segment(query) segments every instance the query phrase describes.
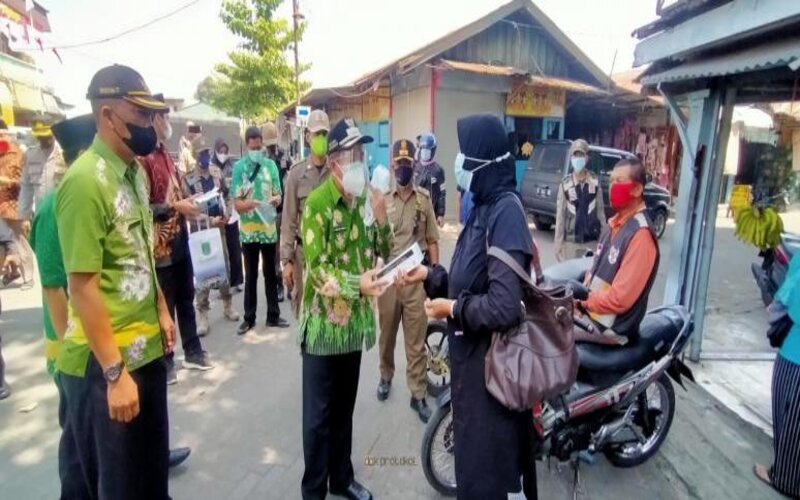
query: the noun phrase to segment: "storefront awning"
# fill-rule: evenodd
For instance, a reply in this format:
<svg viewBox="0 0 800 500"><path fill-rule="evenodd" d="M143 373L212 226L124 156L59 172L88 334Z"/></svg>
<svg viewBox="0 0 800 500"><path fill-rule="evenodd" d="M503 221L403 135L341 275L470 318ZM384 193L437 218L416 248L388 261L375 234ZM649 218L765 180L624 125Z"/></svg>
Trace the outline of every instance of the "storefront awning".
<svg viewBox="0 0 800 500"><path fill-rule="evenodd" d="M14 102L13 95L5 82L0 82L0 117L5 121L7 125L12 126L14 123L14 112L13 114Z"/></svg>
<svg viewBox="0 0 800 500"><path fill-rule="evenodd" d="M796 71L800 66L800 37L797 37L764 44L732 53L702 58L684 63L670 69L658 72L649 70L645 72L640 81L645 86L656 85L663 82L676 82L695 79L731 75L788 66L792 71Z"/></svg>
<svg viewBox="0 0 800 500"><path fill-rule="evenodd" d="M562 78L547 76L532 75L528 74L523 70L508 66L498 66L485 64L461 62L442 59L435 67L439 69L462 71L476 74L525 78L528 84L544 87L580 93L600 95L608 94L605 90L577 81Z"/></svg>
<svg viewBox="0 0 800 500"><path fill-rule="evenodd" d="M42 93L40 89L17 82L13 82L13 86L15 99L15 107L20 109L41 112L45 111L44 101L43 103Z"/></svg>

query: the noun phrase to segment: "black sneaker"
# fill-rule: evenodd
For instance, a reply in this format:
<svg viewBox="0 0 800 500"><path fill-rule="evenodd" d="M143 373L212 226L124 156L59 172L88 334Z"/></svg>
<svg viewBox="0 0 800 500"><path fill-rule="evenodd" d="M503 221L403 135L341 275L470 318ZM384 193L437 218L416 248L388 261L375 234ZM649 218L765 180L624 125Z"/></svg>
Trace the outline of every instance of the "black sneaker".
<svg viewBox="0 0 800 500"><path fill-rule="evenodd" d="M9 385L5 383L2 384L4 385L0 385L0 400L3 400L7 398L11 395L11 389Z"/></svg>
<svg viewBox="0 0 800 500"><path fill-rule="evenodd" d="M372 500L373 496L369 490L355 480L354 479L347 488L343 490L337 490L332 487L330 491L331 494L343 497L349 500Z"/></svg>
<svg viewBox="0 0 800 500"><path fill-rule="evenodd" d="M431 416L432 412L428 406L425 399L416 399L412 397L410 404L411 408L418 413L420 419L423 423L427 423Z"/></svg>
<svg viewBox="0 0 800 500"><path fill-rule="evenodd" d="M387 401L391 388L391 381L387 381L381 378L377 390L377 399L380 401Z"/></svg>
<svg viewBox="0 0 800 500"><path fill-rule="evenodd" d="M187 369L192 369L196 370L205 371L211 370L214 366L209 360L208 355L205 351L199 351L201 352L186 355L183 363L183 367Z"/></svg>
<svg viewBox="0 0 800 500"><path fill-rule="evenodd" d="M277 294L278 302L281 303L285 301L285 291L283 286L278 286L277 290Z"/></svg>
<svg viewBox="0 0 800 500"><path fill-rule="evenodd" d="M290 326L289 322L284 319L280 317L276 318L278 319L271 320L267 320L266 325L267 327L282 328L287 328Z"/></svg>
<svg viewBox="0 0 800 500"><path fill-rule="evenodd" d="M254 327L254 324L249 322L245 320L239 326L237 330L237 334L240 335L244 335Z"/></svg>
<svg viewBox="0 0 800 500"><path fill-rule="evenodd" d="M191 448L187 447L181 447L183 448L170 449L169 454L169 459L168 463L170 468L174 468L178 466L184 462L188 458L191 453Z"/></svg>

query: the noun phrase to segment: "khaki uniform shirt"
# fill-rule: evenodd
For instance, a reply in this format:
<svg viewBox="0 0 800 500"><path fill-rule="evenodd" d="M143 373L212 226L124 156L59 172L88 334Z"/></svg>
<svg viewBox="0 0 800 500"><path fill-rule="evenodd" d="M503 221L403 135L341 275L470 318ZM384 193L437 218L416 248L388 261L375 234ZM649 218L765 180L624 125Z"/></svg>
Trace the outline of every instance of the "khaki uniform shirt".
<svg viewBox="0 0 800 500"><path fill-rule="evenodd" d="M284 188L280 256L281 262L293 261L296 242L300 235L300 228L304 205L310 193L324 182L329 176L329 169L327 165L319 168L310 163L310 158L292 166L285 179Z"/></svg>
<svg viewBox="0 0 800 500"><path fill-rule="evenodd" d="M427 249L428 244L438 243L439 234L432 202L428 192L421 188L415 187L412 194L405 201L396 189L385 195L388 216L392 230L393 242L390 255L390 259L395 257L416 242L424 253Z"/></svg>

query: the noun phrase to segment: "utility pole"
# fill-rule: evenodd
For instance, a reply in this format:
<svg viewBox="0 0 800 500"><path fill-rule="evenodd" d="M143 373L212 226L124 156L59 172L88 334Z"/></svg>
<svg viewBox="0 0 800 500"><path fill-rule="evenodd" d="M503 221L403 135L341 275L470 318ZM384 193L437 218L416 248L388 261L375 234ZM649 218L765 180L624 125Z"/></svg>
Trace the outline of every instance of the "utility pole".
<svg viewBox="0 0 800 500"><path fill-rule="evenodd" d="M301 99L299 79L299 72L300 68L299 61L298 32L299 19L303 18L299 11L299 0L292 0L293 8L293 15L294 41L293 45L295 65L295 79L296 101L296 108L301 105ZM303 130L297 123L298 137L298 149L299 157L302 161L304 157Z"/></svg>

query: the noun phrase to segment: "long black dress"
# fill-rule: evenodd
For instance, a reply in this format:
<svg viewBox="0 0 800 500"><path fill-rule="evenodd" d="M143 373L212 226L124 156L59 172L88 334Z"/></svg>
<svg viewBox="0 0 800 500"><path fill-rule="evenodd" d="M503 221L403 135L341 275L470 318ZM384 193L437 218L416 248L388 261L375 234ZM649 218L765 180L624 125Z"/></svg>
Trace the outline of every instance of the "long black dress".
<svg viewBox="0 0 800 500"><path fill-rule="evenodd" d="M501 405L485 388L484 361L493 332L506 330L519 323L521 316L522 285L514 272L499 260L487 256L487 246L496 246L506 251L524 268L529 268L534 249L524 214L515 192L515 173L513 160L504 160L475 171L469 190L474 194L475 207L458 239L451 266L449 280L449 297L457 300L453 319L449 321L448 336L452 374L452 384L456 478L459 499L482 500L506 499L508 494L524 490L527 499L536 498L535 466L532 455L533 430L530 412L512 412ZM458 133L461 150L469 158L495 159L509 150L505 130L498 118L489 115L480 115L459 120ZM482 164L467 159L466 170ZM524 489L520 482L524 476Z"/></svg>

